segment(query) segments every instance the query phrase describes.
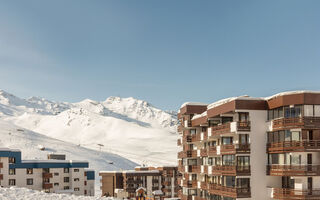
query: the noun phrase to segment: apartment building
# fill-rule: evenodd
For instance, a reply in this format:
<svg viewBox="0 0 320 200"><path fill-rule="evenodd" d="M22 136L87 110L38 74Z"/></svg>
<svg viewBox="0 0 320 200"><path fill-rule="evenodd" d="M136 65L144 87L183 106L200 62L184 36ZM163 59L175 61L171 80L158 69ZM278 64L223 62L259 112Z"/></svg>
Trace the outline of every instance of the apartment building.
<svg viewBox="0 0 320 200"><path fill-rule="evenodd" d="M177 140L181 150L178 154L178 169L182 176L178 181L182 188L179 196L185 200L201 200L207 199L218 200L251 199L255 200L274 199L320 199L320 92L297 91L277 94L268 98L255 98L244 96L225 99L211 104L191 103L186 103L181 106L178 115L180 122L178 129L181 137Z"/></svg>
<svg viewBox="0 0 320 200"><path fill-rule="evenodd" d="M155 199L162 199L166 198L177 197L179 188L177 181L178 174L177 167L166 166L164 167L136 167L135 170L121 171L102 171L98 174L101 176L101 184L102 196L111 196L119 198L128 198L135 199L139 195L138 190L142 189L145 191L144 198Z"/></svg>
<svg viewBox="0 0 320 200"><path fill-rule="evenodd" d="M1 148L0 151L0 187L9 187L13 186L29 188L30 189L42 191L50 193L68 193L78 195L94 196L94 171L85 169L88 168L89 162L68 160L60 160L62 155L58 156L58 160L54 159L46 160L21 160L21 151L15 149ZM55 157L54 154L48 157Z"/></svg>

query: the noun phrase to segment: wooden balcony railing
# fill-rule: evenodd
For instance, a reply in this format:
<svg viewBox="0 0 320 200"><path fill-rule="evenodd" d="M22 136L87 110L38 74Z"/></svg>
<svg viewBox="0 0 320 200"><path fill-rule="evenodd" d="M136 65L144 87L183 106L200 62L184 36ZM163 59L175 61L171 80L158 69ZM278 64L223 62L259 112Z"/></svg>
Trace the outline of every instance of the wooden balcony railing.
<svg viewBox="0 0 320 200"><path fill-rule="evenodd" d="M212 194L220 195L233 198L250 198L251 196L251 189L249 188L243 188L229 187L223 186L216 184L209 184L209 192Z"/></svg>
<svg viewBox="0 0 320 200"><path fill-rule="evenodd" d="M320 165L268 165L267 168L267 175L276 176L319 176L320 174Z"/></svg>
<svg viewBox="0 0 320 200"><path fill-rule="evenodd" d="M191 173L198 173L200 170L200 166L194 165L193 166L189 166L188 168L188 172Z"/></svg>
<svg viewBox="0 0 320 200"><path fill-rule="evenodd" d="M283 118L272 120L273 130L278 130L290 128L308 128L306 129L320 128L320 117L298 117L294 118Z"/></svg>
<svg viewBox="0 0 320 200"><path fill-rule="evenodd" d="M249 164L249 166L233 166L220 165L216 166L213 166L212 169L212 174L217 175L228 175L232 176L245 175L243 176L247 175L249 176L251 172L251 168Z"/></svg>
<svg viewBox="0 0 320 200"><path fill-rule="evenodd" d="M244 122L238 121L237 124L237 131L248 131L248 133L251 129L251 126L250 121L242 121Z"/></svg>
<svg viewBox="0 0 320 200"><path fill-rule="evenodd" d="M287 199L293 200L297 200L316 199L320 199L320 189L304 190L293 189L283 188L273 188L273 199L276 199L280 200L284 199L289 200Z"/></svg>
<svg viewBox="0 0 320 200"><path fill-rule="evenodd" d="M209 146L208 156L213 156L217 155L217 151L216 146Z"/></svg>
<svg viewBox="0 0 320 200"><path fill-rule="evenodd" d="M180 134L183 130L183 127L180 123L180 125L178 125L177 130Z"/></svg>
<svg viewBox="0 0 320 200"><path fill-rule="evenodd" d="M182 152L178 152L178 158L180 159L188 157L187 156L187 152L185 151L180 151Z"/></svg>
<svg viewBox="0 0 320 200"><path fill-rule="evenodd" d="M212 133L212 135L218 135L228 133L230 133L230 122L227 123L211 127Z"/></svg>
<svg viewBox="0 0 320 200"><path fill-rule="evenodd" d="M316 140L311 140L313 141L287 141L276 143L271 143L267 144L267 152L272 153L294 152L315 151L319 151L320 149L320 141Z"/></svg>
<svg viewBox="0 0 320 200"><path fill-rule="evenodd" d="M53 176L53 174L51 173L43 172L42 177L45 178L52 178Z"/></svg>
<svg viewBox="0 0 320 200"><path fill-rule="evenodd" d="M227 145L221 145L220 152L221 150L221 154L237 154L244 153L249 154L250 152L250 144L231 144Z"/></svg>
<svg viewBox="0 0 320 200"><path fill-rule="evenodd" d="M43 183L43 189L49 189L53 188L53 184L51 183Z"/></svg>
<svg viewBox="0 0 320 200"><path fill-rule="evenodd" d="M208 156L208 152L207 149L201 149L200 152L200 156L203 157L207 157Z"/></svg>

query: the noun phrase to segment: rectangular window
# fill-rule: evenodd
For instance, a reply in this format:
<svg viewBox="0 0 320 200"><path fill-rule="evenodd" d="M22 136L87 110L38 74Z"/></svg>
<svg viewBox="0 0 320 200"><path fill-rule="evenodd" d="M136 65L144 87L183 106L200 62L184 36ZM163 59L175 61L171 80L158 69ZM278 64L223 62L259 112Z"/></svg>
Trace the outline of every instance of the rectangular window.
<svg viewBox="0 0 320 200"><path fill-rule="evenodd" d="M9 186L15 186L16 184L16 180L14 179L9 179Z"/></svg>
<svg viewBox="0 0 320 200"><path fill-rule="evenodd" d="M59 186L59 183L54 183L54 186Z"/></svg>
<svg viewBox="0 0 320 200"><path fill-rule="evenodd" d="M291 131L292 137L292 141L301 141L301 135L300 131L293 131L292 133Z"/></svg>
<svg viewBox="0 0 320 200"><path fill-rule="evenodd" d="M191 134L196 134L196 129L190 129L190 134L193 135Z"/></svg>
<svg viewBox="0 0 320 200"><path fill-rule="evenodd" d="M26 174L33 174L33 169L31 168L27 168L26 170Z"/></svg>
<svg viewBox="0 0 320 200"><path fill-rule="evenodd" d="M9 169L9 175L15 175L16 173L15 169Z"/></svg>
<svg viewBox="0 0 320 200"><path fill-rule="evenodd" d="M273 119L273 110L268 110L268 119L269 121Z"/></svg>
<svg viewBox="0 0 320 200"><path fill-rule="evenodd" d="M239 113L239 120L240 122L244 122L249 121L249 113Z"/></svg>
<svg viewBox="0 0 320 200"><path fill-rule="evenodd" d="M64 190L69 190L69 186L64 186Z"/></svg>
<svg viewBox="0 0 320 200"><path fill-rule="evenodd" d="M74 191L79 191L81 189L77 188L74 188Z"/></svg>
<svg viewBox="0 0 320 200"><path fill-rule="evenodd" d="M43 172L46 173L50 173L50 169L48 168L43 168Z"/></svg>
<svg viewBox="0 0 320 200"><path fill-rule="evenodd" d="M16 161L15 157L9 157L9 163L15 163Z"/></svg>
<svg viewBox="0 0 320 200"><path fill-rule="evenodd" d="M74 169L74 172L79 172L79 169Z"/></svg>
<svg viewBox="0 0 320 200"><path fill-rule="evenodd" d="M64 173L69 173L69 168L64 168Z"/></svg>
<svg viewBox="0 0 320 200"><path fill-rule="evenodd" d="M311 117L314 116L314 106L312 105L304 105L304 116L309 117L307 116Z"/></svg>
<svg viewBox="0 0 320 200"><path fill-rule="evenodd" d="M222 144L225 145L232 144L233 142L233 138L231 137L222 137Z"/></svg>
<svg viewBox="0 0 320 200"><path fill-rule="evenodd" d="M235 155L223 155L222 158L223 165L229 166L233 166L235 163Z"/></svg>
<svg viewBox="0 0 320 200"><path fill-rule="evenodd" d="M59 173L55 172L54 175L55 176L59 176Z"/></svg>
<svg viewBox="0 0 320 200"><path fill-rule="evenodd" d="M320 117L320 105L314 105L314 116L316 117Z"/></svg>
<svg viewBox="0 0 320 200"><path fill-rule="evenodd" d="M250 178L238 178L237 181L237 187L242 188L250 188Z"/></svg>
<svg viewBox="0 0 320 200"><path fill-rule="evenodd" d="M27 179L27 185L33 185L33 179L29 178L31 179Z"/></svg>
<svg viewBox="0 0 320 200"><path fill-rule="evenodd" d="M79 178L74 178L75 183L76 182L79 181Z"/></svg>
<svg viewBox="0 0 320 200"><path fill-rule="evenodd" d="M277 117L282 118L284 117L283 107L281 107L279 108L278 109L279 115L278 113L279 116Z"/></svg>
<svg viewBox="0 0 320 200"><path fill-rule="evenodd" d="M64 177L64 182L69 182L69 177Z"/></svg>

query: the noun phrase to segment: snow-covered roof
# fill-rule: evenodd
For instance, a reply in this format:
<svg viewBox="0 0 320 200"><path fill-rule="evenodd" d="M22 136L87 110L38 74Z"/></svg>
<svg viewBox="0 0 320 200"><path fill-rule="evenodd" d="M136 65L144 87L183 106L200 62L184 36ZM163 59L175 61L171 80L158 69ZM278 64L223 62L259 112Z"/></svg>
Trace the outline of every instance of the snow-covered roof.
<svg viewBox="0 0 320 200"><path fill-rule="evenodd" d="M192 117L192 120L197 119L199 118L207 115L207 111L204 112L200 114L197 114Z"/></svg>
<svg viewBox="0 0 320 200"><path fill-rule="evenodd" d="M206 106L209 104L198 102L186 102L182 104L180 108L182 108L186 106L187 105L202 106Z"/></svg>
<svg viewBox="0 0 320 200"><path fill-rule="evenodd" d="M263 98L266 100L268 100L278 97L288 95L298 94L307 93L320 94L320 91L316 91L304 90L298 90L296 91L289 91L283 92L267 97Z"/></svg>
<svg viewBox="0 0 320 200"><path fill-rule="evenodd" d="M4 151L17 152L22 152L18 149L14 149L6 148L0 148L0 151Z"/></svg>
<svg viewBox="0 0 320 200"><path fill-rule="evenodd" d="M22 160L22 163L88 163L88 161L80 161L76 160L78 161L72 160L58 160L52 159L54 160Z"/></svg>
<svg viewBox="0 0 320 200"><path fill-rule="evenodd" d="M215 102L208 105L208 109L211 109L219 106L230 102L236 100L264 100L264 98L258 97L251 97L247 95L242 95L244 96L232 97L226 98Z"/></svg>

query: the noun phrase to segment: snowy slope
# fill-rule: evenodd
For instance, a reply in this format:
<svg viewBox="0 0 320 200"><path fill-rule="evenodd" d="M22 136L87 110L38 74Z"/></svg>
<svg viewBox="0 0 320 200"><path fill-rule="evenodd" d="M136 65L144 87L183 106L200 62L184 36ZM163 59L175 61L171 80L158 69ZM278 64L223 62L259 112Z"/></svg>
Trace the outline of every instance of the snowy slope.
<svg viewBox="0 0 320 200"><path fill-rule="evenodd" d="M169 164L176 164L176 158L177 152L176 141L179 136L175 133L177 122L176 115L156 108L144 101L131 98L110 97L101 102L95 101L89 99L76 103L59 103L40 98L21 99L3 91L0 94L0 119L12 124L28 129L47 136L93 149L97 148L99 143L103 145L102 151L111 152L120 155L140 164L158 165Z"/></svg>
<svg viewBox="0 0 320 200"><path fill-rule="evenodd" d="M0 199L3 200L45 200L43 199L50 200L111 200L115 198L111 198L93 197L79 196L64 194L60 194L46 193L28 189L24 188L10 187L12 188L0 188Z"/></svg>
<svg viewBox="0 0 320 200"><path fill-rule="evenodd" d="M130 161L117 155L113 154L90 149L80 146L73 144L50 138L41 134L36 133L22 128L7 122L0 120L0 147L6 147L16 149L20 149L22 152L22 159L28 160L29 159L46 159L47 153L61 153L66 155L67 159L74 160L85 160L89 161L89 168L95 170L96 174L96 190L99 190L100 184L99 179L98 172L104 170L114 170L129 169L133 169L137 164ZM43 146L47 149L44 151L40 151L38 147L39 145Z"/></svg>

